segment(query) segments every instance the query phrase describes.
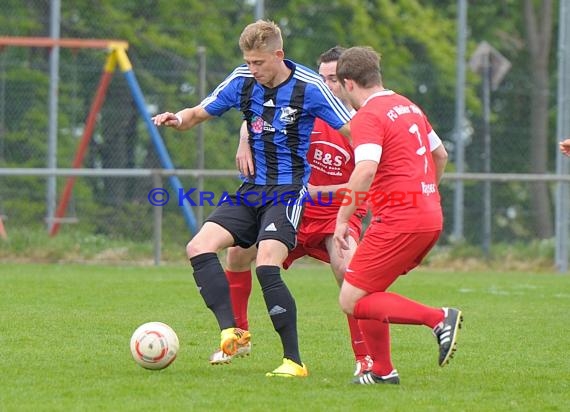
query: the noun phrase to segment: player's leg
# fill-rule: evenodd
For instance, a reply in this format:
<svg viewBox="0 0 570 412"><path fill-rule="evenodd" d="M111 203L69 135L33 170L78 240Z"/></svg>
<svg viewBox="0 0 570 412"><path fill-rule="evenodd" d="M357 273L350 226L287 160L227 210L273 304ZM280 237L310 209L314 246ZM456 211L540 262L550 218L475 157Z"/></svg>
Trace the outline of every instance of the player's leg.
<svg viewBox="0 0 570 412"><path fill-rule="evenodd" d="M277 368L266 376L295 377L307 376L308 372L301 360L298 342L297 325L297 313L295 300L281 277L281 265L296 243L296 234L303 210L303 204L294 200L287 203L279 202L265 209L260 215L260 233L258 239L258 248L256 274L262 290L267 309L274 327L280 337L283 347L283 363ZM305 192L305 188L296 187L296 195L300 200ZM292 187L284 187L279 194L291 193Z"/></svg>
<svg viewBox="0 0 570 412"><path fill-rule="evenodd" d="M247 310L249 297L251 293L252 285L251 262L255 260L257 249L255 246L248 248L244 248L237 246L227 248L226 255L226 268L225 270L229 285L231 303L237 328L245 330L249 330ZM212 353L209 359L210 364L215 365L231 364L233 357L245 357L251 355L252 342L247 342L246 344L238 345L237 350L235 355L227 355L220 348Z"/></svg>
<svg viewBox="0 0 570 412"><path fill-rule="evenodd" d="M213 212L199 231L187 245L187 254L194 270L194 277L199 290L207 306L215 315L221 330L221 339L220 348L228 355L235 355L239 345L243 345L249 342L250 336L249 332L235 327L235 321L231 303L228 281L217 255L219 251L235 244L251 245L255 241L256 227L250 208L224 203ZM248 237L249 232L255 236Z"/></svg>
<svg viewBox="0 0 570 412"><path fill-rule="evenodd" d="M279 334L283 348L283 364L266 375L271 376L307 376L307 371L301 360L298 342L297 325L297 312L295 300L281 277L279 262L284 260L288 252L288 248L278 240L266 239L259 243L256 272L262 291L268 312L275 330Z"/></svg>
<svg viewBox="0 0 570 412"><path fill-rule="evenodd" d="M248 317L247 315L248 303L252 288L252 280L251 263L256 259L257 249L254 245L248 249L237 246L228 249L226 256L226 276L229 283L231 300L237 327L242 329L249 330Z"/></svg>
<svg viewBox="0 0 570 412"><path fill-rule="evenodd" d="M359 329L367 342L369 342L369 349L373 362L372 368L357 376L353 382L360 384L372 384L376 383L399 384L399 377L397 372L392 365L390 353L390 339L389 324L376 319L358 318ZM345 313L350 314L356 305L362 300L370 296L366 291L351 284L346 280L342 284L339 299L341 307Z"/></svg>
<svg viewBox="0 0 570 412"><path fill-rule="evenodd" d="M220 329L226 329L235 326L234 315L231 307L228 283L223 269L216 253L221 249L231 246L234 242L233 236L228 231L218 224L211 222L206 222L198 232L187 245L186 249L188 257L194 270L194 278L207 307L213 312L217 319Z"/></svg>
<svg viewBox="0 0 570 412"><path fill-rule="evenodd" d="M440 351L440 366L448 361L454 349L456 336L461 320L461 311L430 307L393 293L386 292L387 288L400 276L418 265L437 240L439 233L399 234L370 229L351 261L339 298L342 309L356 318L368 344L369 349L374 361L372 373L360 379L355 383L383 383L382 377L392 378L394 371L390 355L389 323L424 325L432 328L438 339Z"/></svg>
<svg viewBox="0 0 570 412"><path fill-rule="evenodd" d="M347 321L349 329L352 349L355 357L355 367L354 376L358 376L372 369L373 361L368 350L365 339L359 327L359 322L351 314L347 314ZM325 239L325 243L329 256L331 269L340 288L342 285L345 271L357 247L357 242L354 237L349 237L348 241L349 245L349 249L343 252L343 257L339 255L337 249L334 244L332 234ZM359 235L355 231L355 236Z"/></svg>

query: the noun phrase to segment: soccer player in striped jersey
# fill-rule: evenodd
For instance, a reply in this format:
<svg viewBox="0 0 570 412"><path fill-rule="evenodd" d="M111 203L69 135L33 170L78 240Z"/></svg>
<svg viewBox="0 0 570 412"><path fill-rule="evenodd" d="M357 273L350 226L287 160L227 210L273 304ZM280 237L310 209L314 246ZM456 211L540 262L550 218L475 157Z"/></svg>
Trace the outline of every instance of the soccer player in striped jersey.
<svg viewBox="0 0 570 412"><path fill-rule="evenodd" d="M220 349L228 355L234 355L240 346L247 345L250 339L250 332L236 327L230 299L228 282L217 255L218 251L234 245L246 248L257 244L256 272L273 326L279 335L283 346L283 363L266 376L295 377L307 376L308 372L301 359L298 342L295 300L281 278L280 267L288 254L295 246L297 230L303 210L303 202L310 171L306 157L315 118L320 118L349 137L350 114L314 71L285 58L281 31L274 22L260 20L249 25L243 30L238 42L246 64L236 68L213 92L198 105L175 113L167 112L152 117L155 124L185 130L234 108L242 111L249 133L248 142L255 165L255 176L242 176L243 182L238 191L215 209L195 236L188 243L186 250L194 271L194 278L207 307L214 313L221 330Z"/></svg>
<svg viewBox="0 0 570 412"><path fill-rule="evenodd" d="M340 206L340 197L329 197L329 193L334 193L345 186L354 168L354 155L350 141L320 119L316 119L307 158L312 170L308 185L311 202L306 202L306 206L297 235L297 245L289 254L283 264L285 269L291 266L295 260L305 256L309 256L329 264L339 287L342 283L345 270L361 235L362 227L362 218L366 215L367 209L363 204L350 219L350 252L345 251L344 256L339 256L332 241L336 220L336 215ZM226 261L226 274L229 283L233 309L237 327L249 330L248 314L248 303L252 287L250 263L256 259L256 248L245 249L234 247L227 250ZM356 367L353 375L358 376L370 370L373 363L367 351L366 344L355 319L348 314L347 318ZM344 48L336 46L319 55L318 72L337 98L340 86L336 77L336 63ZM210 357L210 363L214 365L227 364L234 358L217 349ZM255 170L250 168L248 162L249 156L242 158L239 153L236 157L238 167L243 174L252 174ZM248 356L251 351L251 342L247 345L239 348L236 357ZM243 127L241 133L247 134Z"/></svg>
<svg viewBox="0 0 570 412"><path fill-rule="evenodd" d="M383 87L379 55L370 47L353 47L345 51L338 60L336 73L341 85L341 94L357 111L351 123L356 166L347 185L346 201L339 209L334 236L334 240L340 253L348 248L349 221L358 203L357 193L368 193L368 203L373 215L373 219L347 268L339 299L342 310L357 319L373 360L372 370L353 380L357 384L399 384L400 378L392 363L390 351L390 324L424 325L432 329L439 346L439 365L444 367L455 351L457 333L461 323L461 310L427 306L387 290L397 279L417 266L436 243L442 230L443 219L438 186L447 162L447 153L422 110L408 99Z"/></svg>

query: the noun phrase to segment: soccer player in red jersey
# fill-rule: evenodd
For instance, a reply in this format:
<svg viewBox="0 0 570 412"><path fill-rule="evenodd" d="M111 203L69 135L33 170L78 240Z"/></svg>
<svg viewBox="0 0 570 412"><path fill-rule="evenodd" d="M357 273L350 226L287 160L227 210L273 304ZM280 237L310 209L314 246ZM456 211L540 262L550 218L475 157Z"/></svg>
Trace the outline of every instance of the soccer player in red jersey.
<svg viewBox="0 0 570 412"><path fill-rule="evenodd" d="M362 220L367 211L365 205L360 205L349 220L349 251L342 256L336 253L332 237L336 222L336 216L342 200L335 192L344 188L354 168L354 154L349 140L317 117L312 133L307 159L312 168L308 187L311 198L305 202L305 208L297 236L297 246L290 252L283 265L286 270L295 260L307 255L330 264L338 286L342 284L344 273L361 234ZM247 309L251 288L251 272L250 265L256 255L256 249L229 248L227 256L226 274L228 278L234 315L239 328L248 329ZM356 362L355 377L371 369L372 363L356 320L347 314L352 346ZM336 78L336 63L344 48L336 46L323 53L319 59L319 73L334 95L338 95L339 84ZM232 358L221 351L215 351L210 358L211 364L222 364L231 362ZM253 167L238 160L238 168L245 174L253 174ZM251 343L238 349L237 356L247 356L251 350Z"/></svg>
<svg viewBox="0 0 570 412"><path fill-rule="evenodd" d="M354 379L355 384L400 383L399 375L392 363L390 349L390 324L424 325L432 329L439 346L439 365L444 366L450 359L455 349L457 334L462 318L461 310L451 308L430 307L387 290L397 279L417 266L436 243L441 232L443 219L438 185L447 161L447 153L423 112L409 99L383 87L379 55L370 47L354 47L344 51L337 64L337 77L341 85L341 94L357 111L351 122L351 127L356 166L347 185L347 193L338 213L334 239L340 254L348 248L350 221L362 193L368 193L367 201L373 215L372 221L347 268L339 298L340 305L344 312L357 319L374 362L372 370Z"/></svg>

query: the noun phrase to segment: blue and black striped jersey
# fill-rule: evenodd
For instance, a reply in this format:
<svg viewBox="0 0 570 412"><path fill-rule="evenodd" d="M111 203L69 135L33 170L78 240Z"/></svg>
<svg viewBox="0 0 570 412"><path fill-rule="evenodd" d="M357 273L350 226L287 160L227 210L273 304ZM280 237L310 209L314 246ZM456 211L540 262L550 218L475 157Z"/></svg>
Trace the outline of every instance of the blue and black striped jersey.
<svg viewBox="0 0 570 412"><path fill-rule="evenodd" d="M284 61L291 70L291 75L286 81L274 88L264 87L255 80L246 65L239 66L200 104L210 115L219 116L234 107L242 112L247 123L249 132L249 143L252 151L256 173L253 178L241 177L246 182L262 185L289 184L307 184L310 172L310 166L306 159L312 129L316 117L320 118L337 130L350 121L351 116L343 104L331 92L316 72L289 60Z"/></svg>

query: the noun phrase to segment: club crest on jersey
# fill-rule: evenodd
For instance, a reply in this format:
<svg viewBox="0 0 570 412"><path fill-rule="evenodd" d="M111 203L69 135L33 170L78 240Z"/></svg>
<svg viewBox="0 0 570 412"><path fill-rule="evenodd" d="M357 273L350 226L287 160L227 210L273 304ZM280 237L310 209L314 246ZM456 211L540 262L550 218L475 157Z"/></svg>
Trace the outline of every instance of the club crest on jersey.
<svg viewBox="0 0 570 412"><path fill-rule="evenodd" d="M261 117L255 116L254 116L251 121L251 128L253 133L256 134L262 133L264 126L264 121Z"/></svg>
<svg viewBox="0 0 570 412"><path fill-rule="evenodd" d="M285 107L281 109L281 113L279 119L282 123L288 125L292 124L296 121L297 115L298 110L290 107Z"/></svg>

